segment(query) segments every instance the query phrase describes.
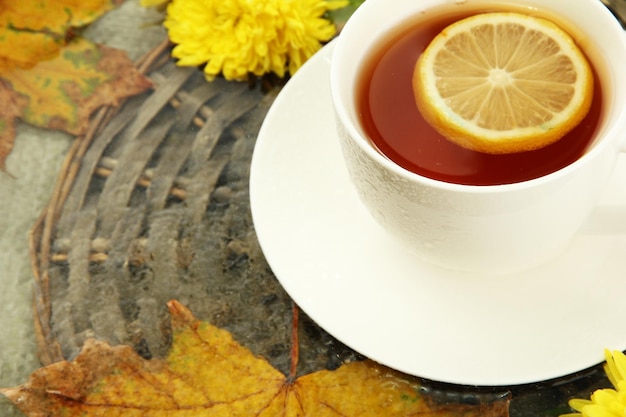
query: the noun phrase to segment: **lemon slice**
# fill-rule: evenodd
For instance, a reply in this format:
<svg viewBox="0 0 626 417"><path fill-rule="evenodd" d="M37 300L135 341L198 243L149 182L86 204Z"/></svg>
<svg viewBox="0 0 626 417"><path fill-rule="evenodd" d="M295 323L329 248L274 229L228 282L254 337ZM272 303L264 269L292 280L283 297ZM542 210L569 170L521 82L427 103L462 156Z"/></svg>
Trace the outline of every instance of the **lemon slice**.
<svg viewBox="0 0 626 417"><path fill-rule="evenodd" d="M416 62L413 77L413 90L418 108L425 119L445 137L463 147L481 152L496 154L520 152L541 148L560 139L583 119L589 110L593 95L593 74L587 59L569 35L553 23L545 19L517 13L483 13L455 22L436 36Z"/></svg>

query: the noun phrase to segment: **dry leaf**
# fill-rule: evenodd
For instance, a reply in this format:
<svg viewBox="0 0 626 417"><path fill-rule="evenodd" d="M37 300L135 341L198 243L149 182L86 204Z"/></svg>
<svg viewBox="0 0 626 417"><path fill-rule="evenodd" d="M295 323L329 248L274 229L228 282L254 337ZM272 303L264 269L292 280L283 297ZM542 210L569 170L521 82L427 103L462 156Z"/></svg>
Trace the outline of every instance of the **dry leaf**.
<svg viewBox="0 0 626 417"><path fill-rule="evenodd" d="M488 405L432 406L419 392L415 381L370 361L355 362L344 365L335 371L321 371L297 378L283 375L262 358L257 357L233 340L228 332L195 319L190 311L174 300L168 304L172 315L173 345L166 360L144 360L129 347L111 347L104 342L89 341L74 362L61 362L35 371L26 385L1 391L29 416L110 416L141 416L145 417L168 416L257 416L261 417L278 416L424 416L500 417L508 415L508 403L503 401Z"/></svg>
<svg viewBox="0 0 626 417"><path fill-rule="evenodd" d="M4 80L9 83L14 91L20 94L28 103L21 117L24 121L39 127L62 130L75 135L83 134L89 126L89 117L92 112L103 105L115 105L122 99L142 92L151 86L150 81L138 72L126 54L122 51L95 44L82 38L76 38L67 45L57 57L37 64L33 68L6 70L3 74Z"/></svg>
<svg viewBox="0 0 626 417"><path fill-rule="evenodd" d="M7 82L0 79L0 171L6 171L5 160L13 148L15 133L15 119L21 115L28 104L28 100L23 96L15 92Z"/></svg>
<svg viewBox="0 0 626 417"><path fill-rule="evenodd" d="M68 33L72 28L83 26L90 23L122 1L122 0L21 0L17 1L2 1L0 5L0 70L17 66L24 68L32 66L39 62L56 56L65 44Z"/></svg>
<svg viewBox="0 0 626 417"><path fill-rule="evenodd" d="M151 84L143 75L138 73L125 53L91 43L85 40L71 36L71 29L88 24L122 1L120 0L21 0L0 2L0 107L0 170L5 171L5 161L13 146L15 134L15 120L19 118L38 127L57 129L76 135L86 132L92 112L104 105L116 105L121 99L145 91Z"/></svg>

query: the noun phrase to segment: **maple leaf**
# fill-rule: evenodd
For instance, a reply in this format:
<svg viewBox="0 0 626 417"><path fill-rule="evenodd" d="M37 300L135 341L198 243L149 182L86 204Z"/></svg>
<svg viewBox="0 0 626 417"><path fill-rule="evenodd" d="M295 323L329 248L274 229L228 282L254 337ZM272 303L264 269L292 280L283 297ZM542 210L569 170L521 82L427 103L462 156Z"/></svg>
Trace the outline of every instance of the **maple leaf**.
<svg viewBox="0 0 626 417"><path fill-rule="evenodd" d="M29 416L142 416L146 417L169 416L175 417L244 416L272 417L321 416L379 416L496 417L508 415L508 403L504 401L482 405L434 406L420 394L417 381L367 360L349 363L334 371L320 371L297 378L283 375L262 358L256 356L236 342L228 332L196 319L188 309L174 300L167 304L172 315L173 345L166 359L144 360L128 346L111 347L107 343L89 340L80 355L72 362L59 362L34 372L27 384L16 388L0 390L4 394ZM297 363L297 353L291 357Z"/></svg>
<svg viewBox="0 0 626 417"><path fill-rule="evenodd" d="M0 170L6 171L5 161L13 147L15 132L15 119L22 114L28 103L27 99L14 91L6 81L0 79Z"/></svg>
<svg viewBox="0 0 626 417"><path fill-rule="evenodd" d="M120 0L22 0L12 2L0 1L0 109L0 170L5 171L5 161L14 144L16 119L21 118L26 122L38 127L62 130L76 136L86 132L92 112L104 105L116 105L121 99L143 92L152 85L147 78L136 71L131 61L123 52L97 45L83 39L71 36L72 29L90 23L122 1Z"/></svg>
<svg viewBox="0 0 626 417"><path fill-rule="evenodd" d="M152 85L146 78L135 70L132 63L124 52L93 43L82 38L76 38L66 46L58 56L52 59L40 62L30 69L16 69L5 71L2 78L12 86L13 91L26 98L28 103L23 112L22 118L27 122L40 127L63 130L74 135L83 134L89 124L89 115L101 105L116 104L123 98L146 90Z"/></svg>
<svg viewBox="0 0 626 417"><path fill-rule="evenodd" d="M19 1L1 1L0 6L0 69L19 67L26 68L34 66L38 62L52 58L57 55L65 44L68 34L71 29L89 24L123 0L21 0Z"/></svg>
<svg viewBox="0 0 626 417"><path fill-rule="evenodd" d="M74 135L83 134L88 128L91 114L100 107L106 105L116 105L124 98L143 92L151 86L151 82L137 71L125 52L93 43L82 38L76 38L65 46L57 57L37 63L34 67L6 69L0 73L0 146L0 169L5 171L5 161L13 146L15 134L15 119L20 118L26 122L39 127L61 130Z"/></svg>

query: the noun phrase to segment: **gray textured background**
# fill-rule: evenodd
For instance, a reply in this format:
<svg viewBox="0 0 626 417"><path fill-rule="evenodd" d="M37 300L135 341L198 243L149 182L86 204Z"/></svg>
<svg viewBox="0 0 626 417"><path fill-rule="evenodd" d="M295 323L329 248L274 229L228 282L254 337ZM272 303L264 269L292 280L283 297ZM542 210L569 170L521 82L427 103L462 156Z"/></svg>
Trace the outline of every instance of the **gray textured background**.
<svg viewBox="0 0 626 417"><path fill-rule="evenodd" d="M28 244L28 233L49 199L64 158L73 138L60 132L37 129L25 124L19 124L15 148L7 160L7 168L14 178L0 173L0 330L0 387L10 387L25 382L31 372L40 366L37 360L32 316L32 272L30 264ZM136 59L162 41L165 35L159 24L159 16L156 12L142 8L136 0L130 0L87 28L83 35L91 40L127 51L131 59ZM4 398L0 397L0 416L5 417L23 415Z"/></svg>

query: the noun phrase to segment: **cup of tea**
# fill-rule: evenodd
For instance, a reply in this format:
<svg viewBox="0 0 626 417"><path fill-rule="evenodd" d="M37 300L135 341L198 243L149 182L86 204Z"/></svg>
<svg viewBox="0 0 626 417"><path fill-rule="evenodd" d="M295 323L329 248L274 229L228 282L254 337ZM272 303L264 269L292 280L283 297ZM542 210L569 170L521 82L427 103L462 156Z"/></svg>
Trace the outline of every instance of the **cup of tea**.
<svg viewBox="0 0 626 417"><path fill-rule="evenodd" d="M551 260L564 250L593 210L621 152L626 149L626 35L618 22L599 0L578 0L574 2L559 0L367 0L353 15L339 35L332 58L330 76L331 93L344 160L354 186L360 198L375 220L422 259L445 268L492 273L506 273L535 267ZM587 59L593 72L594 90L590 109L584 119L560 140L539 149L498 154L469 149L444 138L433 125L425 120L416 105L412 80L416 61L437 34L454 22L480 13L509 11L541 17L554 23L570 35Z"/></svg>

